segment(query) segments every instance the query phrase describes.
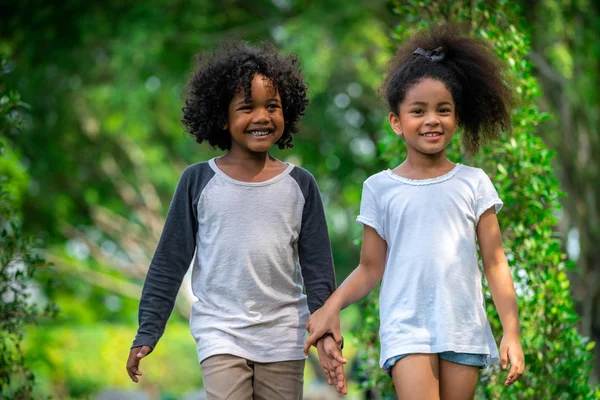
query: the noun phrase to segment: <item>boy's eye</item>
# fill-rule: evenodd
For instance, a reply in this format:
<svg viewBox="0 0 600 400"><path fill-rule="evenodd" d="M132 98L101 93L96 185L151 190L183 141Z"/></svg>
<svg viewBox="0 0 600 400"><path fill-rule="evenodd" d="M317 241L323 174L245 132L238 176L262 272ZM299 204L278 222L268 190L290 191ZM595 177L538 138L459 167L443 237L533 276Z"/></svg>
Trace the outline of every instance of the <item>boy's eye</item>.
<svg viewBox="0 0 600 400"><path fill-rule="evenodd" d="M267 106L267 107L271 109L276 109L281 107L277 104L271 104Z"/></svg>

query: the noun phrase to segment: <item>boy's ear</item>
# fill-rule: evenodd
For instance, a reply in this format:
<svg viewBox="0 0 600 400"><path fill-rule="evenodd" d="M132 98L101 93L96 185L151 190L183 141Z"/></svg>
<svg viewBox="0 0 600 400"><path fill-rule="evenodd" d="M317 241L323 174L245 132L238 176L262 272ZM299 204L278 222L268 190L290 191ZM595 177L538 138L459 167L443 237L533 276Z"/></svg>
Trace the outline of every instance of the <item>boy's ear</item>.
<svg viewBox="0 0 600 400"><path fill-rule="evenodd" d="M400 119L395 113L391 112L390 112L388 116L388 120L391 127L394 132L399 136L403 136L403 132L401 124Z"/></svg>

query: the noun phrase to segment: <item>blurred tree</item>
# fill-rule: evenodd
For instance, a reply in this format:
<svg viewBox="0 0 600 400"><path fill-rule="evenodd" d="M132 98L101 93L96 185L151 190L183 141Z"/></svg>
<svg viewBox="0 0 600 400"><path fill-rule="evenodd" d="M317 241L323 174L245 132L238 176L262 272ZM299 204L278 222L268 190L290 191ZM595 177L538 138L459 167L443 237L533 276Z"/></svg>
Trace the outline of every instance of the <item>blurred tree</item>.
<svg viewBox="0 0 600 400"><path fill-rule="evenodd" d="M498 366L485 370L481 375L477 398L496 399L587 399L596 397L588 382L592 356L590 351L593 346L577 332L576 325L578 320L570 295L565 258L561 251L561 244L552 231L556 226L556 215L560 209L558 201L559 188L551 166L552 154L533 133L544 117L533 101L540 95L537 83L531 74L531 66L526 57L529 51L528 32L514 3L502 0L490 1L476 0L455 2L417 1L396 2L395 10L399 20L394 36L401 41L415 28L424 28L443 21L461 22L472 35L487 40L509 67L520 102L513 119L513 130L496 143L485 147L475 157L468 159L458 146L460 140L455 139L449 155L451 159L480 167L489 173L505 205L499 216L507 258L511 266L519 300L523 345L526 361L526 371L521 380L509 387L503 387L506 372L500 371ZM388 394L393 392L391 380L381 371L377 373L378 347L377 331L378 321L377 293L372 293L363 306L366 322L360 326L359 342L368 344L363 353L367 374L366 385ZM380 143L380 149L390 166L398 165L405 157L404 144L386 127L387 134ZM502 333L501 326L487 290L488 313L496 339L500 341Z"/></svg>
<svg viewBox="0 0 600 400"><path fill-rule="evenodd" d="M570 258L576 261L577 269L570 274L573 294L578 302L582 334L597 342L600 338L600 253L597 249L597 244L600 240L600 131L600 75L600 3L592 1L576 1L540 0L527 3L525 15L532 31L532 50L528 56L535 68L535 72L544 92L539 102L543 109L549 110L552 117L539 126L539 132L549 146L557 152L556 163L562 187L569 194L562 198L564 209L561 227L563 235L568 238L567 248ZM600 347L596 347L596 357L600 356ZM600 371L596 367L596 380Z"/></svg>
<svg viewBox="0 0 600 400"><path fill-rule="evenodd" d="M342 1L315 2L290 0L245 2L237 0L178 0L167 3L155 1L126 3L115 1L84 3L78 0L65 0L60 4L10 0L1 3L0 47L11 47L18 67L11 80L32 105L23 132L10 138L32 179L24 199L25 229L39 234L51 245L48 257L59 271L60 289L44 288L63 308L59 322L77 331L90 324L102 330L102 323L136 323L136 307L145 273L162 228L163 219L179 175L185 166L220 154L184 135L180 121L186 82L193 65L193 54L213 48L224 38L274 41L284 52L293 51L300 56L308 84L311 103L292 151L277 151L275 156L305 167L315 174L321 187L329 221L338 276L341 280L358 260L358 249L352 242L359 228L353 221L359 203L361 182L381 164L376 156L375 135L384 116L376 92L389 51L388 25L392 19L384 1ZM66 385L65 394L85 395L98 387L61 369L63 364L55 363L56 386ZM178 314L187 316L192 298L185 284L177 304Z"/></svg>
<svg viewBox="0 0 600 400"><path fill-rule="evenodd" d="M26 229L42 233L55 247L52 258L61 261L61 271L120 295L135 299L162 226L162 221L180 171L187 165L219 154L184 137L179 122L182 97L193 54L213 47L225 37L241 37L251 40L273 39L284 51L294 51L302 58L312 100L294 150L276 155L302 165L314 172L322 186L331 227L336 260L342 278L357 259L357 250L351 246L352 234L350 225L359 196L359 183L378 164L373 137L382 116L373 105L379 101L375 93L387 54L387 43L384 2L330 2L321 5L308 2L255 2L251 7L240 1L213 2L200 0L171 2L167 8L162 2L148 2L125 6L109 2L84 5L74 0L55 6L34 7L28 2L7 2L0 10L9 23L0 26L0 34L12 44L20 69L15 81L22 93L31 98L32 110L27 130L14 140L31 172L32 184L25 205L27 213ZM88 296L96 305L106 291L86 290ZM190 296L178 306L181 313L186 315ZM75 296L84 297L80 289L66 282ZM65 251L63 237L68 239ZM339 12L326 12L333 7Z"/></svg>

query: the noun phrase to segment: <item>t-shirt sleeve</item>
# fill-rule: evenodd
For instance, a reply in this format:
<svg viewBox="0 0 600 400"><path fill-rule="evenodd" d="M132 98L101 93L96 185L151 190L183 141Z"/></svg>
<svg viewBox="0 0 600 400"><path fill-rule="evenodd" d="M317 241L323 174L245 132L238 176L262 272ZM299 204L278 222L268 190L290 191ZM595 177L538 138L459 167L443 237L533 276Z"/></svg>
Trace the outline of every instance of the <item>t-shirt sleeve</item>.
<svg viewBox="0 0 600 400"><path fill-rule="evenodd" d="M478 222L482 214L490 208L494 207L496 214L501 210L503 203L498 194L493 184L487 174L482 170L480 170L477 190L476 211L476 222Z"/></svg>
<svg viewBox="0 0 600 400"><path fill-rule="evenodd" d="M363 187L360 208L360 213L356 220L363 225L367 225L374 229L379 234L382 239L386 240L383 222L383 216L375 193L371 185L367 182L364 182Z"/></svg>
<svg viewBox="0 0 600 400"><path fill-rule="evenodd" d="M196 236L198 225L193 196L193 181L189 167L182 174L171 203L160 239L148 270L143 288L138 312L139 328L132 347L144 345L154 348L164 331L168 319L173 309L177 294L194 255L196 244Z"/></svg>
<svg viewBox="0 0 600 400"><path fill-rule="evenodd" d="M334 291L336 284L332 253L325 214L319 190L316 182L312 176L308 175L308 181L300 231L298 245L299 259L310 312L314 312L320 308Z"/></svg>

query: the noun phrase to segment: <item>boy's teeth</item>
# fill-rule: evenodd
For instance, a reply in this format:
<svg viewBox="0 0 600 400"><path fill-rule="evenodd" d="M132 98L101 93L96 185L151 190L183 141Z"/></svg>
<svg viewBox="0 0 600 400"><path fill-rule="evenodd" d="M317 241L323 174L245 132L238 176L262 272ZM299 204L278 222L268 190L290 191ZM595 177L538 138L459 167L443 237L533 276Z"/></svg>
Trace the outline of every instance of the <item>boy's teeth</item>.
<svg viewBox="0 0 600 400"><path fill-rule="evenodd" d="M264 136L269 134L271 132L267 131L252 131L248 133L253 136Z"/></svg>

